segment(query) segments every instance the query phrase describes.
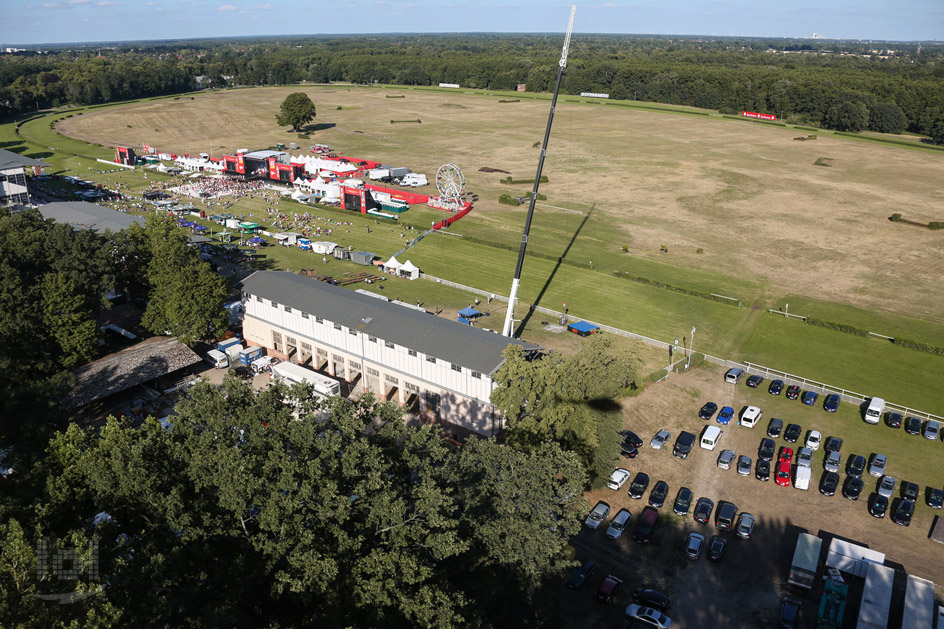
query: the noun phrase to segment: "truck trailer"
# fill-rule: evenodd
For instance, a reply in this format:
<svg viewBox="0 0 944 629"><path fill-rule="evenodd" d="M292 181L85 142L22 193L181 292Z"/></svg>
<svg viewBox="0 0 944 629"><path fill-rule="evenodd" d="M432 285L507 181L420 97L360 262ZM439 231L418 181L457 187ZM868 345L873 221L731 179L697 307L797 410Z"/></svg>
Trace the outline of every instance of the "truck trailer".
<svg viewBox="0 0 944 629"><path fill-rule="evenodd" d="M788 583L809 590L814 587L818 570L818 566L822 540L818 537L805 533L800 533L798 539L788 578Z"/></svg>

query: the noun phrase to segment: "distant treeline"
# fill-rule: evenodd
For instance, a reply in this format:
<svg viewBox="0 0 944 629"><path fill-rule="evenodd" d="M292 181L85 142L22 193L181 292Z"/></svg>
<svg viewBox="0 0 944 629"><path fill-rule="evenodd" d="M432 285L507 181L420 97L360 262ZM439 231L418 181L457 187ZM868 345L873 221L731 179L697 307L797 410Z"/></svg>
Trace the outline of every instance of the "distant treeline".
<svg viewBox="0 0 944 629"><path fill-rule="evenodd" d="M418 86L457 83L470 88L512 90L522 83L530 93L551 90L563 39L558 35L479 35L405 35L216 40L125 44L2 57L0 65L0 115L12 115L60 105L84 105L188 91L200 87L280 85L302 81L400 84ZM803 40L704 39L581 34L573 40L562 86L563 93L602 92L613 98L694 106L729 113L747 110L773 114L795 123L848 131L916 132L944 140L944 46L925 44L920 52L913 44L838 43L814 50Z"/></svg>

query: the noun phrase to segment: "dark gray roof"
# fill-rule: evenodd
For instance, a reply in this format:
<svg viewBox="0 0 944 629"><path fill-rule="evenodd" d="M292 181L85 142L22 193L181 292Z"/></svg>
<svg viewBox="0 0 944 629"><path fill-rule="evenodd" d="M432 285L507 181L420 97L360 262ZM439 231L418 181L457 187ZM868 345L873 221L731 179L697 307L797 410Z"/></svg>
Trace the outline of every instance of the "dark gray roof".
<svg viewBox="0 0 944 629"><path fill-rule="evenodd" d="M39 160L33 159L5 149L0 149L0 170L4 170L17 167L36 166L47 166L49 165Z"/></svg>
<svg viewBox="0 0 944 629"><path fill-rule="evenodd" d="M43 217L61 223L72 225L74 229L89 229L99 232L109 230L116 232L126 228L135 223L144 226L145 222L144 218L120 212L95 204L83 201L69 201L65 202L54 202L43 205L38 208Z"/></svg>
<svg viewBox="0 0 944 629"><path fill-rule="evenodd" d="M176 338L168 337L154 337L88 364L74 371L75 383L73 390L60 402L65 410L71 410L200 362L200 357Z"/></svg>
<svg viewBox="0 0 944 629"><path fill-rule="evenodd" d="M243 291L291 307L349 328L356 328L370 335L485 374L491 374L505 362L500 353L510 344L518 345L527 350L537 350L542 348L532 344L391 303L289 272L271 271L257 271L243 281ZM372 321L363 325L363 320L369 317Z"/></svg>

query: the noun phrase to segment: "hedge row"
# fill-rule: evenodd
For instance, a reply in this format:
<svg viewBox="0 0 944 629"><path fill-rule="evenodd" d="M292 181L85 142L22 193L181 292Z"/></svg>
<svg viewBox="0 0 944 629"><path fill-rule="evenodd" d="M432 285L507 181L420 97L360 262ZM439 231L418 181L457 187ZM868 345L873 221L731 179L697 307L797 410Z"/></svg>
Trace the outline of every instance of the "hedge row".
<svg viewBox="0 0 944 629"><path fill-rule="evenodd" d="M528 179L514 179L510 176L500 180L500 183L507 184L534 184L534 178ZM542 175L540 179L540 183L548 183L548 178L546 175Z"/></svg>
<svg viewBox="0 0 944 629"><path fill-rule="evenodd" d="M869 332L853 326L841 323L817 319L808 316L806 323L816 326L838 331L862 337L869 337Z"/></svg>
<svg viewBox="0 0 944 629"><path fill-rule="evenodd" d="M829 321L821 320L813 318L807 318L806 322L813 325L850 334L861 337L869 337L869 332L850 325ZM935 355L944 356L944 348L935 346L925 343L897 337L890 340L894 344L902 347Z"/></svg>
<svg viewBox="0 0 944 629"><path fill-rule="evenodd" d="M517 198L511 195L507 194L501 194L498 199L499 203L514 206L518 206L519 202Z"/></svg>
<svg viewBox="0 0 944 629"><path fill-rule="evenodd" d="M932 230L937 230L944 229L944 222L940 221L931 221L933 222L929 222L928 227Z"/></svg>
<svg viewBox="0 0 944 629"><path fill-rule="evenodd" d="M893 344L910 349L927 353L934 355L944 355L944 348L934 346L924 343L896 337L892 341Z"/></svg>
<svg viewBox="0 0 944 629"><path fill-rule="evenodd" d="M666 369L662 369L649 375L648 379L652 382L656 382L666 377L667 373Z"/></svg>
<svg viewBox="0 0 944 629"><path fill-rule="evenodd" d="M547 196L543 194L539 193L538 194L536 199L540 201L547 200ZM528 191L526 194L526 198L530 199L532 195L532 191Z"/></svg>
<svg viewBox="0 0 944 629"><path fill-rule="evenodd" d="M613 271L614 276L629 280L646 285L652 286L691 296L697 297L711 301L737 307L736 303L728 299L720 298L713 295L692 289L673 285L643 277L631 275L627 272Z"/></svg>

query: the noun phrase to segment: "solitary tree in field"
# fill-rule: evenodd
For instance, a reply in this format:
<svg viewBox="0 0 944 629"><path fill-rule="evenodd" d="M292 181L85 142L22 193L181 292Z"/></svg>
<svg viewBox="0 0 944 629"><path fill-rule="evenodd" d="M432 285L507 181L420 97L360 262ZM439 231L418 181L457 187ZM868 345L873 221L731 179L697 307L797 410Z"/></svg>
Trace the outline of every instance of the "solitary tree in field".
<svg viewBox="0 0 944 629"><path fill-rule="evenodd" d="M288 95L281 104L279 113L276 117L277 124L281 126L291 126L294 131L300 131L302 126L315 118L316 114L316 109L314 104L306 94L302 92L297 92Z"/></svg>

